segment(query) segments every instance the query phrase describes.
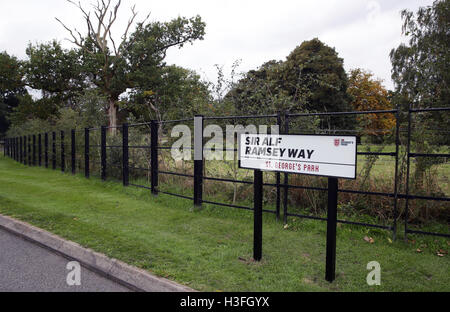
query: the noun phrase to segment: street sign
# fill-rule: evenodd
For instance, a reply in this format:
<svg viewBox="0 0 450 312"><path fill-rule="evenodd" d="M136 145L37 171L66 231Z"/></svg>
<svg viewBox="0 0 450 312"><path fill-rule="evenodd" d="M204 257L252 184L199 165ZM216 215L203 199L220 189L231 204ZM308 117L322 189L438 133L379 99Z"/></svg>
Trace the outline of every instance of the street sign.
<svg viewBox="0 0 450 312"><path fill-rule="evenodd" d="M326 242L326 266L325 279L331 283L335 278L337 210L338 198L338 178L356 179L356 161L357 149L355 136L329 135L278 135L256 134L241 134L239 138L239 168L254 169L254 260L259 261L262 256L262 217L263 179L262 170L323 176L328 177L327 237Z"/></svg>
<svg viewBox="0 0 450 312"><path fill-rule="evenodd" d="M239 142L239 153L240 167L243 168L294 173L351 179L356 179L356 136L328 135L279 135L257 134L241 134Z"/></svg>

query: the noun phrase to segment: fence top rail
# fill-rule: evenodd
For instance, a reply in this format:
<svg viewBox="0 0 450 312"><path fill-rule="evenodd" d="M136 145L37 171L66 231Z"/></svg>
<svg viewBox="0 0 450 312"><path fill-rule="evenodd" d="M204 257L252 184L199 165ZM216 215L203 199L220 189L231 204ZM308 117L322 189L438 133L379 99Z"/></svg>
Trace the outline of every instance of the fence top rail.
<svg viewBox="0 0 450 312"><path fill-rule="evenodd" d="M410 112L420 112L437 111L450 111L450 107L442 107L438 108L427 108L409 109Z"/></svg>
<svg viewBox="0 0 450 312"><path fill-rule="evenodd" d="M278 117L278 114L270 114L268 115L244 115L238 116L240 115L232 116L204 116L203 119L206 120L211 120L230 119L245 119L264 118L271 118Z"/></svg>
<svg viewBox="0 0 450 312"><path fill-rule="evenodd" d="M306 113L298 113L286 114L287 117L299 117L318 116L322 116L343 115L350 115L371 114L379 114L388 113L393 114L398 112L397 108L392 110L382 110L362 111L358 111L338 112L326 112Z"/></svg>
<svg viewBox="0 0 450 312"><path fill-rule="evenodd" d="M150 125L150 122L140 122L142 123L130 124L128 125L129 129L131 127L134 127L146 125Z"/></svg>
<svg viewBox="0 0 450 312"><path fill-rule="evenodd" d="M192 121L195 119L191 117L191 118L180 119L174 120L166 120L156 121L156 123L162 124L167 123L184 122L188 121Z"/></svg>

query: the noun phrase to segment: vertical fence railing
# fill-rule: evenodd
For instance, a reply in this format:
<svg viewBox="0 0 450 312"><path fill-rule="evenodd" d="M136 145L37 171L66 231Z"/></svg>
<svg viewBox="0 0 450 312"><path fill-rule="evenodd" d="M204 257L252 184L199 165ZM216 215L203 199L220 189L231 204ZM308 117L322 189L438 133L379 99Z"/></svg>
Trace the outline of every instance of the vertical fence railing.
<svg viewBox="0 0 450 312"><path fill-rule="evenodd" d="M158 125L156 121L157 120L152 120L150 124L150 145L151 145L150 149L151 157L150 161L151 169L151 193L154 195L158 195L158 176L159 172L158 153Z"/></svg>
<svg viewBox="0 0 450 312"><path fill-rule="evenodd" d="M90 166L89 151L90 153L89 148L90 141L89 134L89 128L85 128L84 131L85 147L84 151L85 171L85 177L88 178L89 178L90 174L90 169L89 164Z"/></svg>
<svg viewBox="0 0 450 312"><path fill-rule="evenodd" d="M400 131L399 110L362 112L344 112L300 114L279 114L268 117L276 117L276 123L279 127L281 134L290 134L290 123L293 117L304 116L367 114L395 114L395 152L358 152L358 155L374 155L395 157L394 180L393 190L388 193L341 189L337 191L357 194L381 196L386 196L392 198L393 212L393 220L391 226L378 225L339 220L337 222L392 230L393 238L396 239L397 233L397 223L400 216L398 207L400 199L405 199L404 224L405 240L408 234L420 234L450 237L450 234L419 231L409 229L410 201L419 199L426 200L450 201L449 197L436 197L411 194L411 160L418 157L433 157L450 158L450 154L432 154L416 153L412 151L412 130L413 114L428 112L449 112L450 108L439 108L413 109L409 108L407 118L406 167L405 194L399 194L399 165ZM42 152L42 139L41 134L34 134L4 139L4 155L24 164L31 166L42 165L42 155L44 159L44 164L47 169L49 165L49 142L48 133L44 133L44 148ZM198 115L194 117L194 174L190 175L160 171L164 174L172 174L194 178L194 188L193 201L195 206L200 206L205 203L248 209L253 208L231 205L203 200L203 185L205 179L229 182L239 182L253 184L249 181L236 181L204 176L203 148L203 138L204 119L214 119L214 117L205 117ZM320 220L328 220L325 218L288 213L289 189L300 188L323 191L325 188L293 185L289 184L289 173L283 173L283 183L281 183L281 173L277 172L275 176L275 184L264 184L276 187L276 217L280 218L280 210L283 209L283 221L286 225L289 216L294 216ZM158 149L170 149L170 147L158 146L158 130L161 123L153 120L145 125L150 124L150 146L133 146L133 148L143 148L150 153L150 168L144 169L150 171L151 192L156 195L159 191L158 187L159 177ZM129 155L129 125L125 123L122 126L122 177L124 186L131 185L129 179L130 162ZM100 139L101 179L106 181L107 175L107 158L106 147L116 148L121 146L106 146L106 126L102 126ZM84 169L86 178L90 177L90 166L89 162L90 148L90 128L84 128ZM71 162L72 174L76 173L76 144L75 129L71 129ZM60 131L60 147L61 171L65 172L65 142L64 131ZM57 162L56 147L56 132L52 131L52 137L51 156L52 168L56 169ZM229 116L225 118L251 118L252 116ZM160 191L167 194L190 198L186 196Z"/></svg>
<svg viewBox="0 0 450 312"><path fill-rule="evenodd" d="M48 135L47 131L44 135L44 158L45 168L48 168L49 164L49 159L48 150L49 144Z"/></svg>
<svg viewBox="0 0 450 312"><path fill-rule="evenodd" d="M278 221L280 218L280 214L281 196L281 189L280 185L281 181L281 174L280 172L276 172L275 174L276 178L276 217ZM279 111L277 114L277 123L279 134L281 134L281 129L282 123L281 118L281 114Z"/></svg>
<svg viewBox="0 0 450 312"><path fill-rule="evenodd" d="M52 169L55 170L56 168L56 132L52 132Z"/></svg>
<svg viewBox="0 0 450 312"><path fill-rule="evenodd" d="M284 186L283 209L283 223L287 225L288 217L288 205L289 185L289 177L288 173L283 173L284 181L283 180ZM285 134L289 134L289 116L286 112L284 115L284 128L282 133Z"/></svg>
<svg viewBox="0 0 450 312"><path fill-rule="evenodd" d="M22 135L19 139L20 150L19 155L19 162L22 163L23 163L23 139Z"/></svg>
<svg viewBox="0 0 450 312"><path fill-rule="evenodd" d="M106 128L107 127L103 126L101 128L101 178L102 180L106 180L106 165L107 167L106 160L107 159L106 152Z"/></svg>
<svg viewBox="0 0 450 312"><path fill-rule="evenodd" d="M203 177L203 116L197 114L194 118L194 205L198 207L202 205Z"/></svg>
<svg viewBox="0 0 450 312"><path fill-rule="evenodd" d="M71 170L72 174L75 174L76 172L76 134L75 129L72 129L71 132Z"/></svg>
<svg viewBox="0 0 450 312"><path fill-rule="evenodd" d="M407 145L407 167L406 180L405 195L404 230L404 238L406 242L408 238L408 234L418 234L445 237L450 237L450 234L446 233L441 233L413 230L408 227L409 217L409 211L410 209L409 204L410 200L415 200L420 199L436 201L450 201L450 197L443 197L425 196L410 194L411 189L410 182L411 159L420 157L435 158L444 158L448 161L450 154L440 153L421 153L411 152L412 122L413 114L431 112L439 112L446 113L450 112L450 108L425 108L417 109L409 108L408 111Z"/></svg>
<svg viewBox="0 0 450 312"><path fill-rule="evenodd" d="M27 146L28 152L27 152L28 154L28 165L31 166L32 164L32 151L31 147L32 143L31 135L29 135L27 139L28 143L28 148Z"/></svg>
<svg viewBox="0 0 450 312"><path fill-rule="evenodd" d="M23 136L23 164L26 165L27 163L27 136Z"/></svg>
<svg viewBox="0 0 450 312"><path fill-rule="evenodd" d="M34 167L36 164L36 135L33 135L32 138L33 145L32 148L32 163Z"/></svg>
<svg viewBox="0 0 450 312"><path fill-rule="evenodd" d="M128 186L129 184L129 150L128 135L129 137L128 130L128 123L124 123L122 126L122 180L124 186Z"/></svg>
<svg viewBox="0 0 450 312"><path fill-rule="evenodd" d="M61 162L61 171L64 172L65 172L65 136L64 136L65 134L63 130L61 130L60 133L60 154Z"/></svg>
<svg viewBox="0 0 450 312"><path fill-rule="evenodd" d="M41 166L42 166L42 137L40 133L38 135L38 165Z"/></svg>

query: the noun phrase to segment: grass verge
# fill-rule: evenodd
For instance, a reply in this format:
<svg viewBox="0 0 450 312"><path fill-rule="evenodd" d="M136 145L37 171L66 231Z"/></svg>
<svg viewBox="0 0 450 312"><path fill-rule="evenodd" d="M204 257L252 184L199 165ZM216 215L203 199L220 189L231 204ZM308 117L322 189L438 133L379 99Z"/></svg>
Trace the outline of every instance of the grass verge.
<svg viewBox="0 0 450 312"><path fill-rule="evenodd" d="M41 168L30 168L0 156L0 213L22 220L115 258L202 291L450 291L449 258L446 254L450 241L440 238L417 238L406 244L402 239L391 243L389 232L344 225L338 226L336 280L330 284L324 280L326 223L319 221L291 219L287 229L270 214L264 214L263 235L263 260L258 263L252 261L253 225L252 212L229 208L206 205L203 210L192 210L192 203L187 200L161 194L157 197L151 196L147 190L130 187L124 188L119 182L104 182ZM381 286L367 286L367 263L374 260L381 264ZM373 244L364 240L365 235L374 239Z"/></svg>

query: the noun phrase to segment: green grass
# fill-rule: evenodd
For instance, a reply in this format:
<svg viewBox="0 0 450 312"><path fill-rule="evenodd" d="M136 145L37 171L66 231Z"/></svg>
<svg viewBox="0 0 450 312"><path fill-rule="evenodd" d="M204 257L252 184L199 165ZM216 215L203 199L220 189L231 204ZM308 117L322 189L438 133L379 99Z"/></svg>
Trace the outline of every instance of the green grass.
<svg viewBox="0 0 450 312"><path fill-rule="evenodd" d="M202 291L450 291L449 257L445 253L448 249L450 241L442 238L411 236L415 240L406 244L402 239L391 243L389 232L346 225L338 225L336 279L332 284L324 281L326 223L317 221L290 219L287 229L270 214L264 214L263 237L263 260L259 263L252 261L253 227L252 212L207 205L201 210L193 210L191 201L161 194L157 197L151 196L148 191L129 187L125 188L118 182L102 182L97 179L86 179L81 175L72 175L41 168L30 168L0 156L0 213L25 221L97 251ZM374 260L381 264L381 286L368 286L366 282L367 263ZM364 236L370 236L376 241L372 244L363 240ZM444 257L436 256L437 249L444 249Z"/></svg>

